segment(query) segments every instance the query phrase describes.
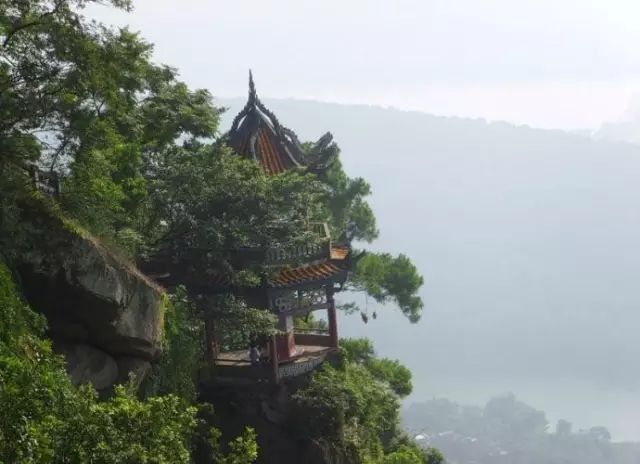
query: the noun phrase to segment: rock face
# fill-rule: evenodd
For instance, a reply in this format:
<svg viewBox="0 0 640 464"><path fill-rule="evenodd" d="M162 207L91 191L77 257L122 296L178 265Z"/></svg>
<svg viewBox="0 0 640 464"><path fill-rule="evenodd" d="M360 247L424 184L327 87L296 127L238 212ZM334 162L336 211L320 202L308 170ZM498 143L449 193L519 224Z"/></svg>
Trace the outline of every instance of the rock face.
<svg viewBox="0 0 640 464"><path fill-rule="evenodd" d="M68 374L74 384L78 385L90 382L98 390L104 390L114 385L118 377L118 366L115 360L105 352L85 344L75 344L60 342L55 345L56 351L63 354L66 360Z"/></svg>
<svg viewBox="0 0 640 464"><path fill-rule="evenodd" d="M45 209L36 213L31 210L29 219L34 225L29 241L29 248L20 253L19 271L26 297L33 308L45 314L48 320L50 333L55 348L66 356L69 373L75 383L91 382L98 390L106 390L118 382L125 381L133 372L139 382L150 367L150 362L158 358L162 351L163 320L165 297L163 291L143 275L132 265L117 257L89 235L58 216Z"/></svg>
<svg viewBox="0 0 640 464"><path fill-rule="evenodd" d="M283 382L277 386L267 385L256 385L244 388L230 387L201 388L200 399L213 405L215 411L211 425L217 426L223 433L223 441L228 441L241 434L247 425L254 428L257 433L259 450L260 450L256 464L287 463L326 464L360 464L362 460L350 450L340 447L322 438L316 439L300 434L290 419L295 412L291 410L291 396L300 385L295 382ZM197 456L196 462L211 462Z"/></svg>

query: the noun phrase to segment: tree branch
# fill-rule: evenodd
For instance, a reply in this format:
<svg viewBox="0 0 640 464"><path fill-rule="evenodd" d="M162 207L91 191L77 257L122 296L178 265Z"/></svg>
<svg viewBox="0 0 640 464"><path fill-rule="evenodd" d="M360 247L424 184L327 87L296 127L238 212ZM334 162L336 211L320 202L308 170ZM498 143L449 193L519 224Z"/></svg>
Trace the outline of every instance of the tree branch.
<svg viewBox="0 0 640 464"><path fill-rule="evenodd" d="M20 24L16 26L10 31L7 34L2 44L2 48L6 48L13 37L16 34L22 30L43 24L43 19L47 17L52 16L58 13L63 3L63 2L57 0L55 8L48 12L42 14L38 20L36 20Z"/></svg>

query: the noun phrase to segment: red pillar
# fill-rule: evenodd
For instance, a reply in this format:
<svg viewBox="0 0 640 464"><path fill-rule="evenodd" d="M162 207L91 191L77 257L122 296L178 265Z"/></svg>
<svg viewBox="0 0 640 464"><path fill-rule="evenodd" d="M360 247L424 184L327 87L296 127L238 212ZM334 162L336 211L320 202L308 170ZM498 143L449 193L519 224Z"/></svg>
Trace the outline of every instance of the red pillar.
<svg viewBox="0 0 640 464"><path fill-rule="evenodd" d="M337 321L337 317L335 305L335 301L332 292L327 291L327 300L329 307L327 311L329 328L330 343L332 347L338 347L338 338Z"/></svg>
<svg viewBox="0 0 640 464"><path fill-rule="evenodd" d="M272 369L273 380L275 384L279 383L279 369L278 354L276 336L274 335L271 339L269 346Z"/></svg>

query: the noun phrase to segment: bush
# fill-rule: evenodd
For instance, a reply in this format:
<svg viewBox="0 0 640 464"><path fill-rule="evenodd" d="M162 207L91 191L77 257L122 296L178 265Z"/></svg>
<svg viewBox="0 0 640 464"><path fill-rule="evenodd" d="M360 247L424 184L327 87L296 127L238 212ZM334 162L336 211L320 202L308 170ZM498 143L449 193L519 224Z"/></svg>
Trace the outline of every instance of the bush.
<svg viewBox="0 0 640 464"><path fill-rule="evenodd" d="M294 404L291 415L291 424L293 429L306 438L327 440L340 449L353 451L362 462L379 463L428 463L424 460L407 461L412 455L423 456L420 450L412 443L402 438L398 420L400 403L399 398L392 385L394 378L375 374L366 364L382 361L374 357L372 347L368 341L357 341L344 349L343 362L336 368L326 365L313 375L308 385L298 391L293 397Z"/></svg>
<svg viewBox="0 0 640 464"><path fill-rule="evenodd" d="M184 288L180 287L165 302L165 313L164 317L165 327L163 346L163 356L159 363L154 366L151 374L143 387L144 395L175 394L190 402L195 402L197 393L196 379L203 359L204 349L203 341L204 335L204 325L202 318L198 317L197 310L189 299Z"/></svg>
<svg viewBox="0 0 640 464"><path fill-rule="evenodd" d="M385 358L377 358L372 344L370 340L363 338L358 339L347 339L341 340L341 349L345 360L366 367L373 376L380 381L387 384L398 396L403 397L407 396L412 392L411 371L396 360L392 360Z"/></svg>
<svg viewBox="0 0 640 464"><path fill-rule="evenodd" d="M95 391L89 385L76 389L70 382L65 372L62 359L52 352L50 344L43 337L45 326L43 318L35 313L19 299L8 268L0 261L0 412L0 462L7 463L167 463L192 463L191 448L197 429L205 429L215 437L216 432L197 419L196 410L188 401L175 395L158 396L142 401L136 398L132 391L123 386L116 387L114 396L107 401L99 402ZM218 452L217 462L243 464L252 462L256 458L255 437L249 431L230 445L230 454L224 455Z"/></svg>

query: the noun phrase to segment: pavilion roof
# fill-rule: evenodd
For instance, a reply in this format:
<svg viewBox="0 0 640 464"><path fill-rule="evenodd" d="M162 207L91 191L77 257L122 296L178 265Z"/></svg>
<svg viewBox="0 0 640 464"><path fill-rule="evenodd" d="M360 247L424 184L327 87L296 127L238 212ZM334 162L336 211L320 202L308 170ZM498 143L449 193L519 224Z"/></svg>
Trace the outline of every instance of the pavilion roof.
<svg viewBox="0 0 640 464"><path fill-rule="evenodd" d="M250 71L249 86L249 96L246 105L236 117L228 134L229 144L239 155L256 160L267 174L272 175L282 173L290 169L304 167L316 172L320 172L326 169L335 159L337 155L337 148L330 133L325 134L309 151L304 149L293 131L281 125L276 117L260 100L257 95L253 78Z"/></svg>
<svg viewBox="0 0 640 464"><path fill-rule="evenodd" d="M283 267L267 279L266 283L268 288L286 288L310 285L319 285L330 282L342 283L346 279L348 270L348 264L350 256L350 247L343 245L332 245L330 255L325 259L315 261L290 267ZM214 274L209 277L208 283L214 287L227 287L232 286L229 276L221 274Z"/></svg>
<svg viewBox="0 0 640 464"><path fill-rule="evenodd" d="M347 267L347 262L349 255L349 248L345 246L332 246L330 258L324 261L307 264L289 269L282 269L274 276L268 280L269 287L291 287L325 281L344 281L346 277Z"/></svg>

